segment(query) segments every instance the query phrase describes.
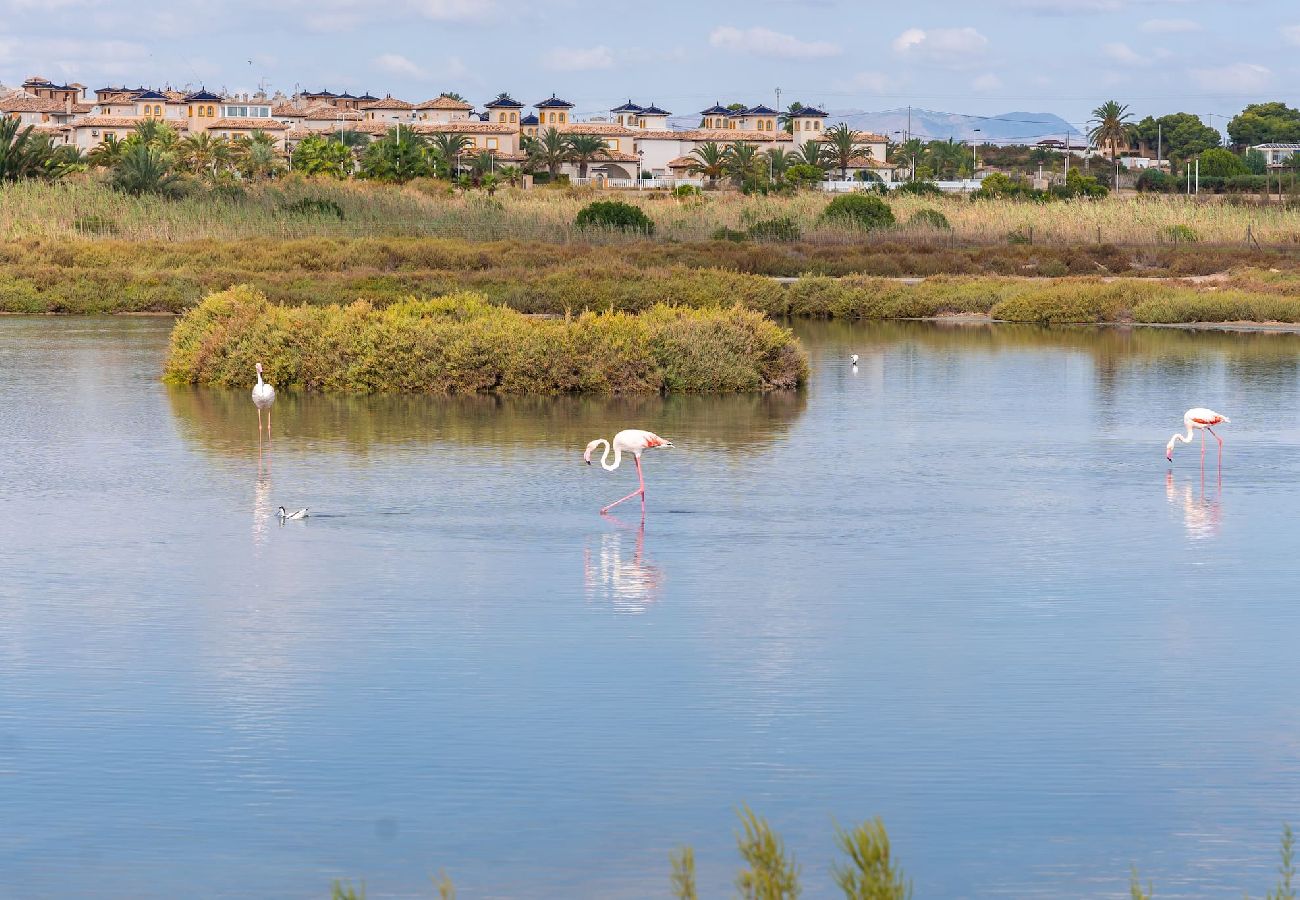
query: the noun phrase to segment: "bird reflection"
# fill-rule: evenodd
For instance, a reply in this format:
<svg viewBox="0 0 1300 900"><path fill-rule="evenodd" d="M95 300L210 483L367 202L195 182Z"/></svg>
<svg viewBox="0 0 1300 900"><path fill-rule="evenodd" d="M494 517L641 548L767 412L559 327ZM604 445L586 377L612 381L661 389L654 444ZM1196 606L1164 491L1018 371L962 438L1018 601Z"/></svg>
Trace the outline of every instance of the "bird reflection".
<svg viewBox="0 0 1300 900"><path fill-rule="evenodd" d="M1207 497L1205 473L1203 468L1200 474L1199 494L1195 492L1190 480L1180 486L1176 482L1172 472L1168 472L1166 478L1166 498L1172 504L1182 503L1184 522L1188 537L1194 540L1200 540L1217 536L1220 532L1222 512L1221 507L1221 475L1217 476L1214 485L1215 490Z"/></svg>
<svg viewBox="0 0 1300 900"><path fill-rule="evenodd" d="M258 463L257 474L254 486L253 519L253 538L256 545L265 541L274 509L271 505L271 496L270 447L264 443L259 434L258 449Z"/></svg>
<svg viewBox="0 0 1300 900"><path fill-rule="evenodd" d="M603 516L620 527L618 531L601 534L599 547L595 552L589 547L584 550L584 579L588 601L609 602L617 612L637 614L645 612L658 598L663 579L662 571L645 557L645 521L636 528L634 541L630 536L631 528L613 516Z"/></svg>

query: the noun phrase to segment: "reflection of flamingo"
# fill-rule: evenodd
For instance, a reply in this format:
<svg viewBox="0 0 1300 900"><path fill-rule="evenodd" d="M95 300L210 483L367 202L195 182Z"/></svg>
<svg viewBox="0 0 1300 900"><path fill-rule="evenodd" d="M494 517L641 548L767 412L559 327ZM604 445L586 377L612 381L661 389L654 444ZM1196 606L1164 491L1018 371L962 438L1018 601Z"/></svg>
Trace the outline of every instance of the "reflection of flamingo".
<svg viewBox="0 0 1300 900"><path fill-rule="evenodd" d="M1183 508L1184 522L1189 538L1200 539L1216 536L1220 529L1221 519L1221 508L1218 496L1211 499L1206 496L1204 474L1202 470L1200 496L1196 497L1190 484L1184 485L1181 499L1179 498L1172 471L1166 474L1166 497L1171 504L1181 502ZM1217 490L1221 494L1221 484Z"/></svg>
<svg viewBox="0 0 1300 900"><path fill-rule="evenodd" d="M267 410L267 422L266 427L269 433L271 424L270 409L275 400L275 390L270 384L263 381L262 373L263 369L261 362L256 363L257 383L252 390L252 400L258 411L259 433L262 429L262 410Z"/></svg>
<svg viewBox="0 0 1300 900"><path fill-rule="evenodd" d="M1187 411L1184 416L1184 424L1187 429L1187 435L1175 433L1168 442L1166 450L1167 459L1172 462L1175 442L1192 443L1194 430L1201 430L1202 436L1202 461L1205 453L1205 431L1213 435L1218 443L1221 458L1223 440L1213 431L1212 426L1231 422L1228 418L1211 410L1204 408L1194 408Z"/></svg>
<svg viewBox="0 0 1300 900"><path fill-rule="evenodd" d="M584 552L584 571L586 588L589 597L609 600L618 612L642 613L657 600L663 578L659 568L646 558L644 544L645 530L643 521L637 531L634 548L630 558L624 553L624 541L622 532L606 533L601 536L599 552L594 556L589 548ZM623 529L630 530L611 515L605 517Z"/></svg>
<svg viewBox="0 0 1300 900"><path fill-rule="evenodd" d="M640 461L641 454L646 450L658 447L672 448L672 443L648 431L630 429L618 432L613 439L614 460L612 465L606 462L611 448L610 442L602 438L594 440L588 444L584 452L584 461L590 466L593 451L601 444L606 445L600 461L605 471L613 471L619 467L622 453L627 452L634 456L639 480L639 489L602 508L600 513L605 513L610 509L635 496L640 495L643 515L645 510L645 486Z"/></svg>

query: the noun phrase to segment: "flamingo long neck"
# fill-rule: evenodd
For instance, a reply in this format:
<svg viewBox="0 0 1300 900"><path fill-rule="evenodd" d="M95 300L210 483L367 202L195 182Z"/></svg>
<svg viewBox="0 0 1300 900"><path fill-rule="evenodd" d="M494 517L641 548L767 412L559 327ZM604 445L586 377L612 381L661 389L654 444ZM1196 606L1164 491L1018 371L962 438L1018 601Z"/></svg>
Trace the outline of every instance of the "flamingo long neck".
<svg viewBox="0 0 1300 900"><path fill-rule="evenodd" d="M257 377L257 384L260 388L264 383L263 380L262 373L259 369L256 373Z"/></svg>
<svg viewBox="0 0 1300 900"><path fill-rule="evenodd" d="M608 464L607 461L611 448L610 443L602 440L605 444L605 449L600 462L603 469L610 471L616 470L621 465L621 448L616 446L613 448L614 454L614 460L612 465Z"/></svg>
<svg viewBox="0 0 1300 900"><path fill-rule="evenodd" d="M1171 443L1174 441L1180 441L1183 443L1192 443L1194 434L1194 428L1188 423L1186 435L1175 433L1171 439Z"/></svg>

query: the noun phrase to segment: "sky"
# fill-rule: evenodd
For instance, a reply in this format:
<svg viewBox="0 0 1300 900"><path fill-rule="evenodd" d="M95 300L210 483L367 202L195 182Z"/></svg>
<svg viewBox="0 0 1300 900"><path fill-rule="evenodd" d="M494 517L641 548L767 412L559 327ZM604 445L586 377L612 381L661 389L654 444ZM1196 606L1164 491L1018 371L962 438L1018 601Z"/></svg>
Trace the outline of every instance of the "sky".
<svg viewBox="0 0 1300 900"><path fill-rule="evenodd" d="M882 110L905 106L988 115L1013 111L1052 112L1080 125L1101 101L1116 98L1140 115L1188 110L1221 128L1245 103L1268 100L1300 101L1300 5L1290 0L984 0L983 4L919 0L903 3L872 0L660 0L654 4L600 5L569 0L281 0L269 4L238 0L0 0L0 82L12 87L31 74L98 87L111 84L225 87L233 91L315 89L386 94L417 102L449 89L480 105L503 90L530 106L554 93L576 104L578 115L598 114L628 99L688 115L719 101L775 105L799 101L836 110Z"/></svg>

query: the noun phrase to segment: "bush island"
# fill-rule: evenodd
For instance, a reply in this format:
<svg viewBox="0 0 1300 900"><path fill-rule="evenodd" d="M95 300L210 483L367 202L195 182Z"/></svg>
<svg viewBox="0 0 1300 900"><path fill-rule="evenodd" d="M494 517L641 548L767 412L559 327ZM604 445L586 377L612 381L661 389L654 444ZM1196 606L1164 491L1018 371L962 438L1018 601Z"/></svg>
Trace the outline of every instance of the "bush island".
<svg viewBox="0 0 1300 900"><path fill-rule="evenodd" d="M269 380L279 388L348 393L505 394L735 392L796 388L806 380L809 364L791 333L758 313L735 307L702 311L658 305L641 314L591 313L560 319L536 319L489 303L481 295L465 292L426 300L406 299L379 310L363 300L347 305L280 307L247 285L211 295L183 317L174 328L164 375L167 382L244 386L257 361L265 364Z"/></svg>
<svg viewBox="0 0 1300 900"><path fill-rule="evenodd" d="M895 224L895 217L889 205L879 197L862 194L848 194L834 198L827 206L821 217L827 222L869 230L889 228Z"/></svg>
<svg viewBox="0 0 1300 900"><path fill-rule="evenodd" d="M579 227L604 227L650 235L654 233L655 227L653 222L640 207L619 200L594 201L580 210L575 220L575 225Z"/></svg>

